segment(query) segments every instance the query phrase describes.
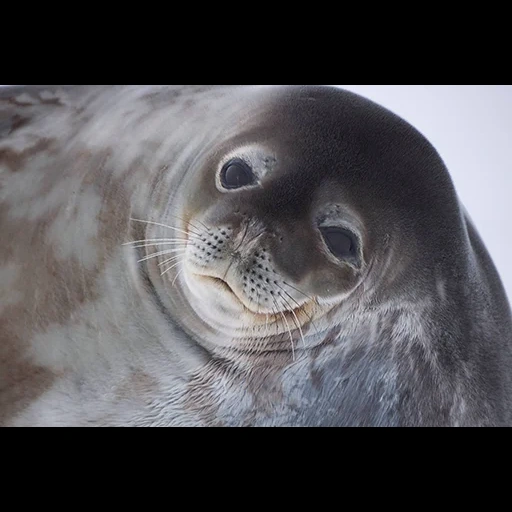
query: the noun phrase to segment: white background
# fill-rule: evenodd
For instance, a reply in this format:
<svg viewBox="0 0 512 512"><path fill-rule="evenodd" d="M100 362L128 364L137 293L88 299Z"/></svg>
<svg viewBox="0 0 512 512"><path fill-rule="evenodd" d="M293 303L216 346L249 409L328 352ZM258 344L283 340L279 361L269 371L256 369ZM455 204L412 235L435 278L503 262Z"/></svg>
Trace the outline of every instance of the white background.
<svg viewBox="0 0 512 512"><path fill-rule="evenodd" d="M440 153L449 168L461 197L482 235L497 265L510 297L512 298L512 87L508 85L341 85L345 88L374 100L393 111L411 123L430 140Z"/></svg>

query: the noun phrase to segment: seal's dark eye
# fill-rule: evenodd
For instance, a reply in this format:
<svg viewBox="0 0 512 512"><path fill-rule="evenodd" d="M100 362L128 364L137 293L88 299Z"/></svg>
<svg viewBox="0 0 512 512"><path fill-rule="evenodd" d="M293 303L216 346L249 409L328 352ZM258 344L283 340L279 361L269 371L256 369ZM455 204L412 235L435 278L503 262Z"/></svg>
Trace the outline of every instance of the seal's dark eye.
<svg viewBox="0 0 512 512"><path fill-rule="evenodd" d="M356 239L352 233L340 228L329 227L327 228L322 228L321 231L327 245L332 253L337 257L341 259L353 259L357 258L357 252L358 248Z"/></svg>
<svg viewBox="0 0 512 512"><path fill-rule="evenodd" d="M232 190L248 186L254 184L256 178L252 170L245 162L239 160L235 160L226 164L223 168L221 174L221 183L224 188Z"/></svg>

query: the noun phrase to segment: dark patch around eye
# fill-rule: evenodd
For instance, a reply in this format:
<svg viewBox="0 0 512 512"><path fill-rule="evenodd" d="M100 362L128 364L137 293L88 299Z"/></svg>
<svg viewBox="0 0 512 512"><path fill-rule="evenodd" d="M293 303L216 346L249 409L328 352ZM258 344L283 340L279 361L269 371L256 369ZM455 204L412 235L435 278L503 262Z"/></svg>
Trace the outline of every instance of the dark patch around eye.
<svg viewBox="0 0 512 512"><path fill-rule="evenodd" d="M223 187L229 190L233 190L252 185L255 183L256 179L252 170L245 162L238 160L232 160L223 167L221 174L221 182Z"/></svg>
<svg viewBox="0 0 512 512"><path fill-rule="evenodd" d="M326 228L321 228L321 232L328 247L332 254L341 259L353 259L357 258L358 246L355 236L348 231L341 228L331 227Z"/></svg>

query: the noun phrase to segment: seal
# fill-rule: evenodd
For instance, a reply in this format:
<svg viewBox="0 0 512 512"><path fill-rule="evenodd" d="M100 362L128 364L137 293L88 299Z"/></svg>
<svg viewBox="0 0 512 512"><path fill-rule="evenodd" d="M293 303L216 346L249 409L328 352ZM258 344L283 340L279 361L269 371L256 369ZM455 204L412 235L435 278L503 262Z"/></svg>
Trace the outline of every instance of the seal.
<svg viewBox="0 0 512 512"><path fill-rule="evenodd" d="M510 309L499 276L479 236L459 200L446 167L435 149L410 125L378 105L341 89L319 86L30 86L0 91L0 423L5 426L382 426L512 426L512 323Z"/></svg>

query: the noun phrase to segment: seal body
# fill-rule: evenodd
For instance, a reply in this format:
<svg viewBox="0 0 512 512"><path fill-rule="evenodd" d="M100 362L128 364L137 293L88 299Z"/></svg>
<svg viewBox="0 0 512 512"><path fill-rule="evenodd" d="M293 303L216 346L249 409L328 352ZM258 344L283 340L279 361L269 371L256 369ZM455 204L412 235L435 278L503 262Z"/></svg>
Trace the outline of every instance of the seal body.
<svg viewBox="0 0 512 512"><path fill-rule="evenodd" d="M312 86L31 86L0 91L0 425L14 426L512 426L512 326L510 308L494 265L456 194L447 170L433 147L410 125L373 103L342 90Z"/></svg>

